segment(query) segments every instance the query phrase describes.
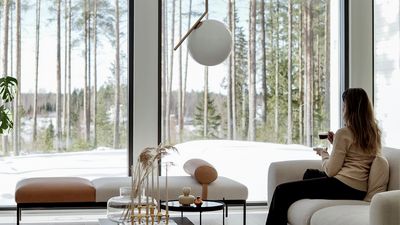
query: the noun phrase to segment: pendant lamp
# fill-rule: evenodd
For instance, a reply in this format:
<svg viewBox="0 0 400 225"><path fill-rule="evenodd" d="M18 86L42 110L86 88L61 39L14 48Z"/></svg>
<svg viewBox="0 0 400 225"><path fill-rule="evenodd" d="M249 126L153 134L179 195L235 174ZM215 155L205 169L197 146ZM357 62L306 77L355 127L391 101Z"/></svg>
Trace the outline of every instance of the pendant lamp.
<svg viewBox="0 0 400 225"><path fill-rule="evenodd" d="M205 0L205 11L202 15L183 37L175 47L174 50L176 50L183 42L188 37L188 49L191 56L194 60L200 64L207 66L212 66L217 65L223 62L229 55L231 51L232 47L232 37L231 33L225 24L219 21L210 19L201 21L208 12L208 0Z"/></svg>

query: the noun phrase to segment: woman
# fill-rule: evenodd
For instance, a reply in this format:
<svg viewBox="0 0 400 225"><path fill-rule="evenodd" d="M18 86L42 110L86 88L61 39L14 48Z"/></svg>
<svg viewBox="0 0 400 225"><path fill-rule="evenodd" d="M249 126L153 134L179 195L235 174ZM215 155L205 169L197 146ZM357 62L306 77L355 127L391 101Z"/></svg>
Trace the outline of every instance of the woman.
<svg viewBox="0 0 400 225"><path fill-rule="evenodd" d="M269 209L266 225L287 225L287 211L291 204L300 199L348 199L361 200L366 196L368 179L371 164L376 155L380 153L381 145L381 133L376 122L371 104L365 91L360 88L351 88L342 93L343 105L343 110L345 126L337 131L335 135L331 130L328 134L328 140L333 144L331 155L324 149L316 153L322 157L322 167L324 171L319 171L307 170L302 181L298 181L285 183L276 187Z"/></svg>

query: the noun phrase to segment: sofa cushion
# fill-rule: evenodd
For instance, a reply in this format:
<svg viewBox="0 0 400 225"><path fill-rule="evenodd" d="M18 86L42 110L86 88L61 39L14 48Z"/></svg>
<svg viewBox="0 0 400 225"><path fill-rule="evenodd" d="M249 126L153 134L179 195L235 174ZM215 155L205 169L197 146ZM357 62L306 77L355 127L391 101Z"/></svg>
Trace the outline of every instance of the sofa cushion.
<svg viewBox="0 0 400 225"><path fill-rule="evenodd" d="M30 178L24 179L18 182L16 186L15 197L15 201L18 203L52 203L75 202L95 202L95 189L89 180L83 178L73 177L39 177L37 178Z"/></svg>
<svg viewBox="0 0 400 225"><path fill-rule="evenodd" d="M385 157L380 156L376 156L372 163L370 170L368 181L368 187L367 194L364 199L366 201L371 201L372 197L376 194L387 190L387 186L389 178L389 166L388 162Z"/></svg>
<svg viewBox="0 0 400 225"><path fill-rule="evenodd" d="M369 225L369 205L341 205L337 206L327 207L322 209L315 212L311 219L310 225Z"/></svg>
<svg viewBox="0 0 400 225"><path fill-rule="evenodd" d="M368 205L368 202L356 200L337 200L317 199L303 199L293 203L290 207L288 211L288 221L290 225L310 225L310 220L314 213L320 209L332 206L341 205Z"/></svg>
<svg viewBox="0 0 400 225"><path fill-rule="evenodd" d="M91 181L96 190L96 202L107 202L111 197L118 196L120 195L119 191L121 186L122 187L131 186L131 177L101 177L103 178L98 178Z"/></svg>

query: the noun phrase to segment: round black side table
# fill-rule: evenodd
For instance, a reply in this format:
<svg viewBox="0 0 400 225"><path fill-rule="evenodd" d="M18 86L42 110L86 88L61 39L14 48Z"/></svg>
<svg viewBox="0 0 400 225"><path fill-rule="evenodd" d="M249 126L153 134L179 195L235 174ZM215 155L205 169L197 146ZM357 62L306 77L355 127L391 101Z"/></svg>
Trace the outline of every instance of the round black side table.
<svg viewBox="0 0 400 225"><path fill-rule="evenodd" d="M181 212L181 217L183 217L183 212L199 212L200 216L200 225L202 225L202 212L215 211L219 210L223 210L222 217L223 221L223 225L225 224L225 218L224 220L225 210L225 204L222 202L213 201L203 200L203 204L201 206L197 206L193 204L186 206L181 205L178 200L171 200L173 201L168 201L168 209L171 211L176 211ZM166 208L166 202L161 202L161 208L164 209Z"/></svg>

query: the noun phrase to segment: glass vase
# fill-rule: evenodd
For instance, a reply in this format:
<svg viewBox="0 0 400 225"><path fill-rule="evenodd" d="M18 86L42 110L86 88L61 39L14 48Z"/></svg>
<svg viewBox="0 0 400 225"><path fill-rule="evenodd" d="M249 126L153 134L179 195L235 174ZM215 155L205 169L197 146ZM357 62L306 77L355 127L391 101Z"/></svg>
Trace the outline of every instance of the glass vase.
<svg viewBox="0 0 400 225"><path fill-rule="evenodd" d="M107 218L110 220L115 222L119 224L123 224L129 222L132 220L131 213L132 200L131 195L131 187L121 187L120 190L120 196L116 196L109 199L107 203Z"/></svg>

